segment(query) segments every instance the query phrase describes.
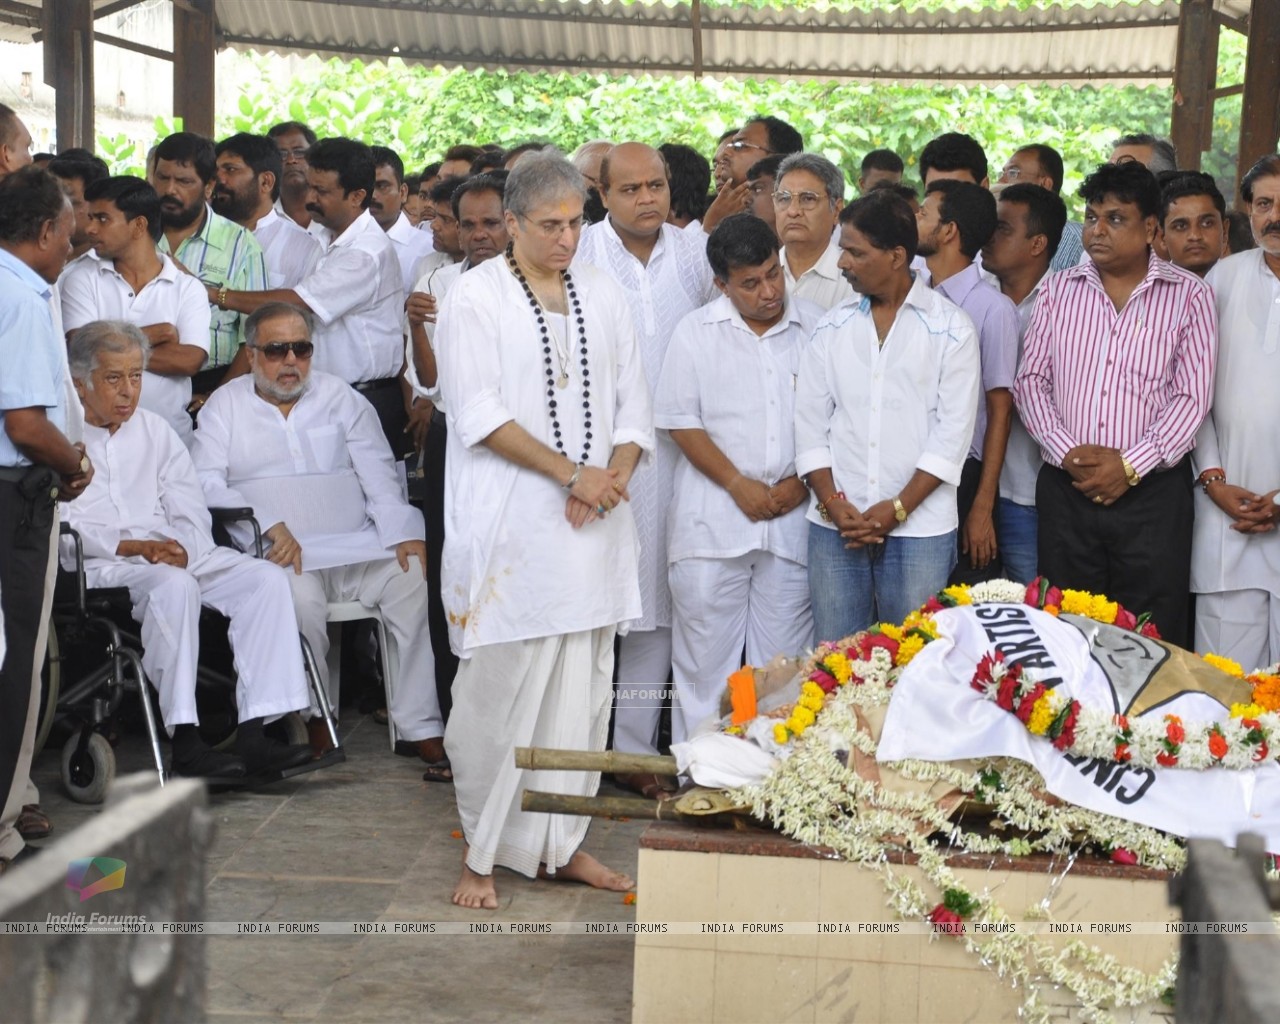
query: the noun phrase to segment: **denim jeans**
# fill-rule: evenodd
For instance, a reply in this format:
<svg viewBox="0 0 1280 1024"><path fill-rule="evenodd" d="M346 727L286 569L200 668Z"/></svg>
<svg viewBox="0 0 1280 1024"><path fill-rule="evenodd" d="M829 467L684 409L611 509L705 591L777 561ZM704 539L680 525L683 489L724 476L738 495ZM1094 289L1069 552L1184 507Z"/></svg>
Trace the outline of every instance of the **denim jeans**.
<svg viewBox="0 0 1280 1024"><path fill-rule="evenodd" d="M1029 583L1037 577L1037 551L1038 515L1035 506L1021 505L1003 497L998 500L996 512L996 525L1004 576L1016 582Z"/></svg>
<svg viewBox="0 0 1280 1024"><path fill-rule="evenodd" d="M837 640L882 621L898 623L945 586L956 559L956 530L932 537L887 537L883 544L848 550L838 531L811 523L809 527L809 577L816 641Z"/></svg>

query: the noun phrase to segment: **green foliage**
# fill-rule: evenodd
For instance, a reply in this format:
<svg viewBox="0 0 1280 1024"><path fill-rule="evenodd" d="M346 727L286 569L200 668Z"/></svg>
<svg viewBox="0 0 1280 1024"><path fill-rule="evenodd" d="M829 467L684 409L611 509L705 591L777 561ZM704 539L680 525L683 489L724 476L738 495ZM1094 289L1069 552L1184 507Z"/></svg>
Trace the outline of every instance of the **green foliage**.
<svg viewBox="0 0 1280 1024"><path fill-rule="evenodd" d="M264 133L271 124L287 119L303 120L321 135L342 135L396 147L410 168L421 167L457 142L492 142L507 146L532 139L553 141L568 152L592 138L684 143L710 155L720 134L755 114L772 113L796 125L810 148L831 158L853 183L863 154L874 148L891 148L907 161L909 180L925 142L943 131L966 131L984 143L994 176L1015 148L1032 141L1049 143L1063 154L1067 170L1064 194L1070 201L1083 176L1108 154L1110 141L1122 131L1168 135L1173 92L1169 87L1001 85L995 86L815 82L786 79L733 80L561 74L431 68L400 62L330 61L292 79L281 62L255 55L238 56L233 78L243 86L234 109L219 111L218 136L240 131ZM1239 97L1217 103L1213 146L1204 167L1229 185L1233 176L1240 111ZM1244 41L1226 31L1222 35L1221 85L1240 80ZM112 139L99 142L115 167L145 154L111 150Z"/></svg>

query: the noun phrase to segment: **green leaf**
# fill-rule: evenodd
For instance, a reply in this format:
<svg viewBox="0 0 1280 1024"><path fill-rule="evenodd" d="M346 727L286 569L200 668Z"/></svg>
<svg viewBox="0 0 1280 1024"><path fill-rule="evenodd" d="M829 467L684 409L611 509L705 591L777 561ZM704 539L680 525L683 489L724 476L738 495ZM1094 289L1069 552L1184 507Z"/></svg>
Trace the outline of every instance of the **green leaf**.
<svg viewBox="0 0 1280 1024"><path fill-rule="evenodd" d="M241 93L238 100L238 105L240 113L246 117L251 117L254 112L254 106L246 94Z"/></svg>

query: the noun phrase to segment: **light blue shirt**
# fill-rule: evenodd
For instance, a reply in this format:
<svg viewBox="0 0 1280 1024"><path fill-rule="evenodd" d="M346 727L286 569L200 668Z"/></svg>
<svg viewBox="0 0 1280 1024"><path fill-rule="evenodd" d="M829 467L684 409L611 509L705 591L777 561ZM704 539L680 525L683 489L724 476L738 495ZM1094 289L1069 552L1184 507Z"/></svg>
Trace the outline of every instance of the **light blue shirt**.
<svg viewBox="0 0 1280 1024"><path fill-rule="evenodd" d="M9 410L44 407L51 423L61 431L66 427L64 399L66 384L62 360L56 346L64 343L55 331L50 303L52 293L51 286L26 264L4 248L0 248L0 414ZM12 443L0 419L0 467L28 466L32 464Z"/></svg>

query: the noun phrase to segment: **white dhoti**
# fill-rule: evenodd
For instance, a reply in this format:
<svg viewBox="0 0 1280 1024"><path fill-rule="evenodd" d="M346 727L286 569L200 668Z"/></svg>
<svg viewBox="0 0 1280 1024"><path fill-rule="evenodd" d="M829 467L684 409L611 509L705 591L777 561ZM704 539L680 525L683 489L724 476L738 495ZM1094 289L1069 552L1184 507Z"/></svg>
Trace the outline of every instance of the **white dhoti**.
<svg viewBox="0 0 1280 1024"><path fill-rule="evenodd" d="M656 754L658 733L662 708L668 700L672 658L672 631L670 626L660 626L645 632L632 631L619 640L617 682L615 699L613 747L616 751L639 754Z"/></svg>
<svg viewBox="0 0 1280 1024"><path fill-rule="evenodd" d="M742 666L744 646L747 663L762 666L779 654L796 655L813 645L813 628L807 567L766 551L756 550L733 558L685 558L672 563L669 572L674 611L673 640L673 672L675 687L672 722L672 742L684 742L705 719L719 715L719 701L729 675Z"/></svg>
<svg viewBox="0 0 1280 1024"><path fill-rule="evenodd" d="M236 696L239 719L272 718L307 707L309 702L294 611L285 569L227 548L216 548L184 569L168 565L90 559L86 566L86 580L89 587L128 587L133 605L133 617L141 623L144 671L159 693L162 718L167 729L198 722L195 693L199 646L199 615L202 604L227 616L238 684Z"/></svg>
<svg viewBox="0 0 1280 1024"><path fill-rule="evenodd" d="M514 767L514 749L520 746L599 751L605 748L612 694L615 626L574 633L477 647L461 664L453 688L454 702L444 742L452 765L458 810L468 847L467 866L477 874L489 875L496 864L535 878L541 864L551 873L568 863L585 836L590 821L586 817L523 812L520 807L523 791L531 785L538 790L574 795L594 795L600 782L600 772L550 771L529 772Z"/></svg>
<svg viewBox="0 0 1280 1024"><path fill-rule="evenodd" d="M1212 653L1235 660L1248 672L1269 666L1280 659L1280 599L1262 588L1196 594L1195 649L1199 654Z"/></svg>
<svg viewBox="0 0 1280 1024"><path fill-rule="evenodd" d="M395 557L351 565L304 572L301 576L289 573L299 628L315 654L324 687L330 689L326 657L329 647L327 627L327 603L355 601L380 613L398 653L398 678L393 680L388 710L400 739L411 741L441 737L444 725L437 693L433 651L427 625L428 586L416 559L411 559L409 572L403 571Z"/></svg>

